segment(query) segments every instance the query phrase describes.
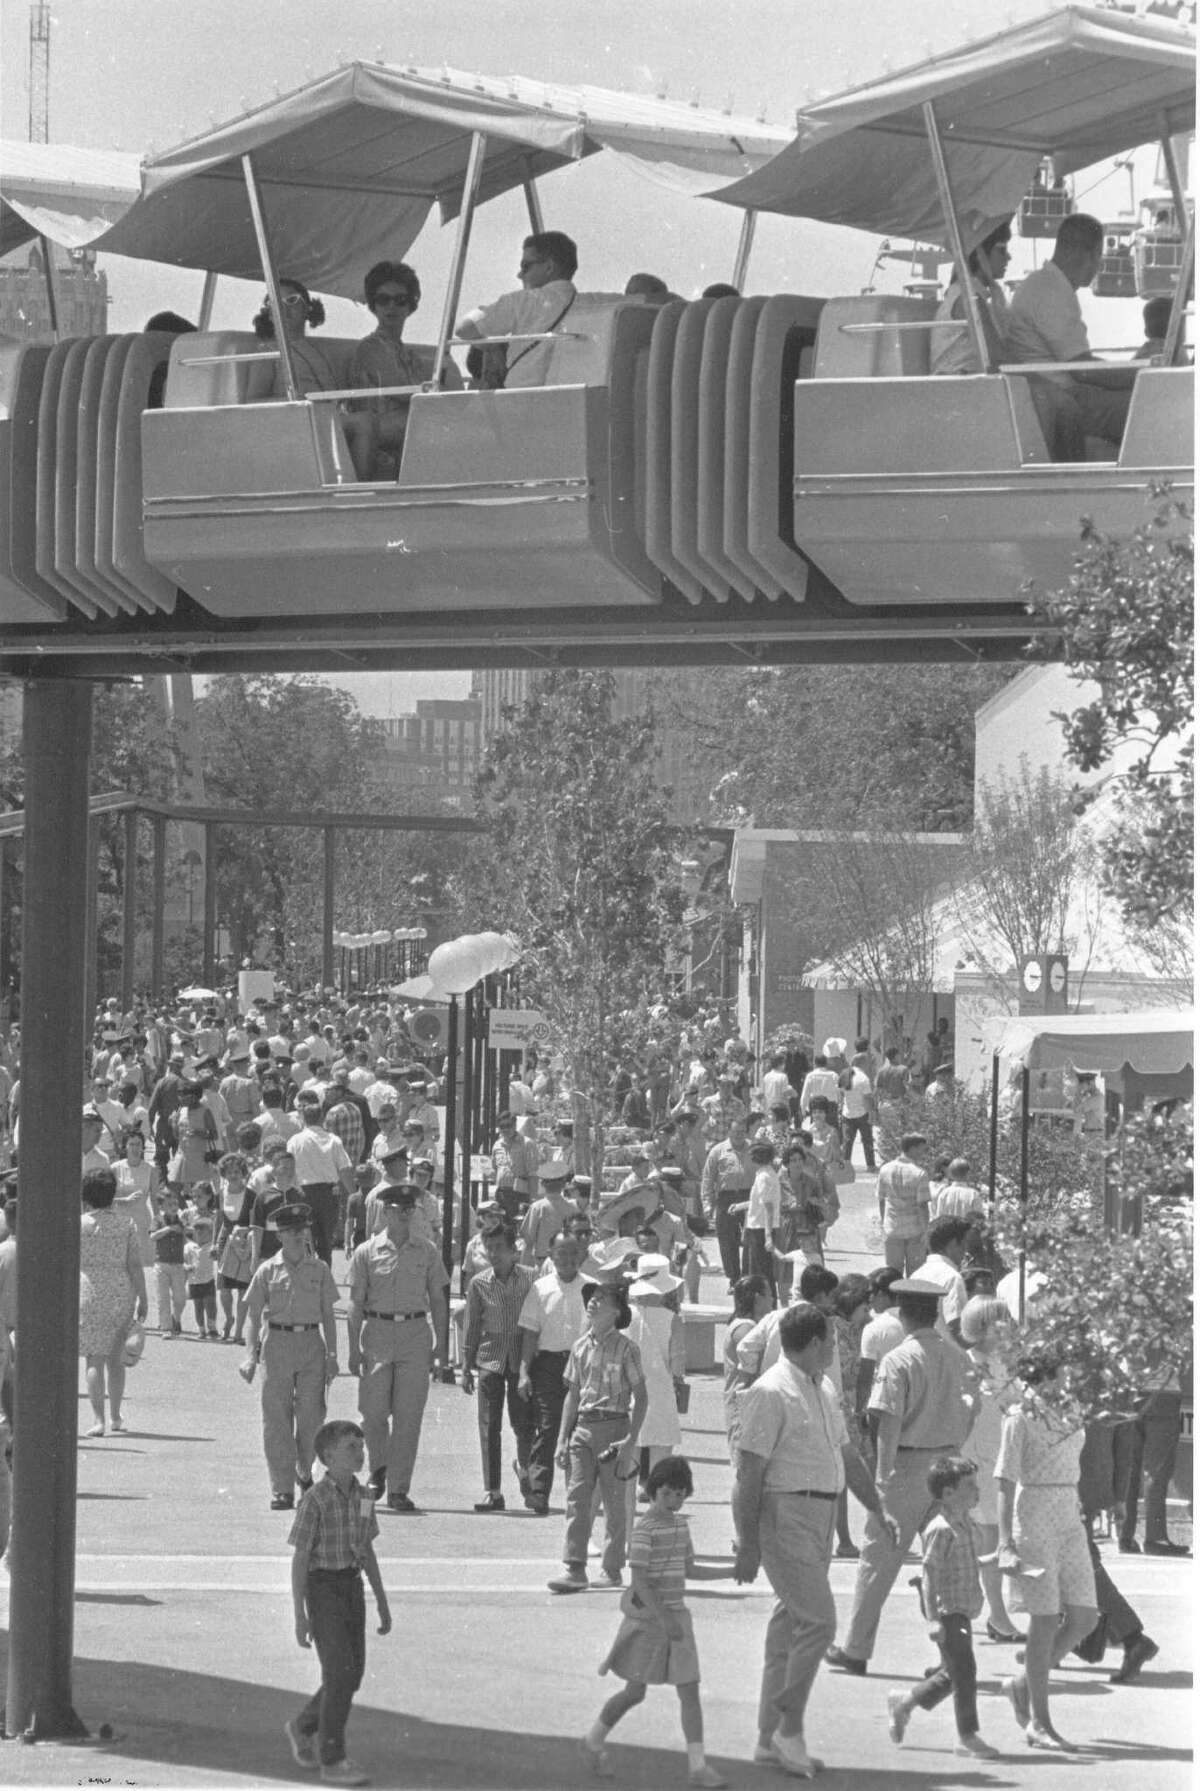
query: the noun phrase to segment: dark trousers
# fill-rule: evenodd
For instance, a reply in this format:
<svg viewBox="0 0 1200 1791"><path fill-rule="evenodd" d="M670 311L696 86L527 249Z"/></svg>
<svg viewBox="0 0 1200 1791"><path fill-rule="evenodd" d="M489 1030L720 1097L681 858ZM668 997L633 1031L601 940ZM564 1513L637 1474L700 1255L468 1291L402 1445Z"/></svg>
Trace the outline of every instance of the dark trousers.
<svg viewBox="0 0 1200 1791"><path fill-rule="evenodd" d="M300 1199L311 1208L312 1216L311 1233L314 1252L322 1260L330 1265L338 1218L337 1184L306 1184L301 1186Z"/></svg>
<svg viewBox="0 0 1200 1791"><path fill-rule="evenodd" d="M535 1354L530 1369L532 1396L530 1401L528 1465L531 1496L549 1499L553 1487L555 1458L562 1411L566 1395L565 1371L570 1352L543 1352Z"/></svg>
<svg viewBox="0 0 1200 1791"><path fill-rule="evenodd" d="M957 1731L962 1736L977 1734L979 1726L976 1692L976 1666L972 1643L970 1619L961 1612L941 1616L935 1635L943 1664L913 1692L913 1701L917 1707L930 1711L953 1693Z"/></svg>
<svg viewBox="0 0 1200 1791"><path fill-rule="evenodd" d="M1121 1508L1120 1539L1127 1542L1134 1540L1144 1475L1145 1485L1144 1537L1147 1542L1167 1541L1166 1504L1169 1483L1173 1473L1181 1429L1182 1398L1178 1392L1157 1392L1147 1399L1136 1420L1118 1427L1113 1438L1116 1487Z"/></svg>
<svg viewBox="0 0 1200 1791"><path fill-rule="evenodd" d="M742 1226L741 1216L730 1214L729 1206L745 1201L748 1197L748 1189L723 1189L717 1194L716 1231L723 1271L730 1283L738 1279L740 1272L740 1250Z"/></svg>
<svg viewBox="0 0 1200 1791"><path fill-rule="evenodd" d="M762 1227L748 1228L742 1230L742 1273L748 1275L759 1275L765 1277L774 1297L777 1291L775 1267L775 1260L768 1243L768 1235Z"/></svg>
<svg viewBox="0 0 1200 1791"><path fill-rule="evenodd" d="M321 1686L301 1711L296 1724L302 1735L317 1735L319 1759L324 1766L345 1756L345 1731L354 1695L361 1683L365 1667L365 1604L361 1575L357 1570L339 1571L310 1570L307 1581L307 1600L310 1635L321 1666Z"/></svg>
<svg viewBox="0 0 1200 1791"><path fill-rule="evenodd" d="M192 1303L198 1331L202 1336L207 1332L216 1331L216 1295L214 1282L207 1283L191 1285L188 1290Z"/></svg>
<svg viewBox="0 0 1200 1791"><path fill-rule="evenodd" d="M841 1123L843 1148L847 1163L852 1162L854 1140L856 1136L861 1137L866 1167L870 1170L874 1170L876 1166L874 1146L873 1123L869 1116L851 1117L843 1115Z"/></svg>
<svg viewBox="0 0 1200 1791"><path fill-rule="evenodd" d="M530 1402L517 1394L517 1371L481 1368L477 1372L477 1411L485 1492L500 1492L502 1484L502 1427L505 1405L516 1442L517 1460L523 1470L528 1467L533 1416Z"/></svg>
<svg viewBox="0 0 1200 1791"><path fill-rule="evenodd" d="M1098 1660L1102 1655L1104 1642L1109 1640L1123 1647L1142 1632L1143 1626L1136 1613L1110 1578L1103 1564L1096 1541L1088 1528L1087 1539L1096 1585L1096 1600L1100 1617L1093 1636L1099 1635L1096 1650L1086 1652L1083 1642L1075 1651L1084 1659Z"/></svg>

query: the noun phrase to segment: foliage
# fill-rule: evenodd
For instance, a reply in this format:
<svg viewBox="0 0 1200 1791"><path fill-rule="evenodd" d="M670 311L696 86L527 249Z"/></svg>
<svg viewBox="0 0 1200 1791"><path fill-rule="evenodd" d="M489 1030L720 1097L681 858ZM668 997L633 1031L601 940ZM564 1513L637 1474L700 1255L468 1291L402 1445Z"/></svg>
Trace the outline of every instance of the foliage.
<svg viewBox="0 0 1200 1791"><path fill-rule="evenodd" d="M679 942L684 899L678 875L685 837L668 823L665 798L656 781L656 746L649 718L612 719L613 679L609 673L563 671L542 679L523 709L492 742L478 779L478 804L488 832L472 857L472 912L478 925L516 933L521 941L520 1000L545 1012L566 1057L576 1105L577 1151L586 1162L590 1127L596 1161L600 1161L609 1061L639 1043L642 1026L627 1016L647 1015L647 1003L659 997L666 954Z"/></svg>
<svg viewBox="0 0 1200 1791"><path fill-rule="evenodd" d="M762 827L881 827L894 831L959 831L971 823L975 712L1014 674L1006 667L879 664L850 667L806 666L662 674L657 698L661 711L691 732L696 753L712 770L714 820L743 820Z"/></svg>
<svg viewBox="0 0 1200 1791"><path fill-rule="evenodd" d="M1106 880L1129 922L1144 927L1191 914L1193 901L1194 756L1192 734L1194 687L1193 547L1190 508L1159 491L1155 516L1128 540L1113 540L1086 524L1073 578L1063 592L1032 600L1034 609L1058 628L1066 661L1077 678L1099 686L1099 694L1063 719L1068 757L1082 771L1096 771L1133 745L1137 756L1110 780L1119 798L1115 823L1102 844Z"/></svg>
<svg viewBox="0 0 1200 1791"><path fill-rule="evenodd" d="M1093 1192L1036 1201L1024 1215L1011 1199L1000 1206L995 1225L1001 1249L1014 1260L1023 1243L1029 1264L1047 1278L1027 1305L1025 1325L1013 1351L1061 1359L1062 1366L1045 1402L1071 1420L1133 1414L1158 1378L1184 1368L1191 1358L1193 1313L1192 1117L1165 1123L1151 1112L1130 1117L1107 1167L1113 1192L1126 1216L1137 1215L1137 1229L1116 1235L1105 1225L1103 1201Z"/></svg>
<svg viewBox="0 0 1200 1791"><path fill-rule="evenodd" d="M951 899L956 923L970 958L991 978L996 990L1009 997L1013 967L1027 954L1064 951L1081 981L1092 950L1098 919L1095 851L1088 833L1080 826L1076 800L1068 783L1043 766L1035 775L1023 756L1018 777L982 783L980 807L965 845L964 877L955 885Z"/></svg>
<svg viewBox="0 0 1200 1791"><path fill-rule="evenodd" d="M881 1160L888 1160L898 1154L902 1134L921 1131L928 1138L930 1162L941 1156L965 1158L971 1166L971 1179L986 1196L990 1149L990 1090L970 1094L960 1083L954 1101L927 1101L923 1095L911 1094L893 1106L894 1115L880 1128ZM1028 1140L1028 1184L1033 1205L1054 1204L1065 1192L1094 1201L1102 1196L1103 1182L1100 1159L1093 1153L1083 1153L1068 1124L1038 1116L1030 1126ZM1010 1194L1020 1184L1020 1126L1002 1112L997 1134L997 1192Z"/></svg>

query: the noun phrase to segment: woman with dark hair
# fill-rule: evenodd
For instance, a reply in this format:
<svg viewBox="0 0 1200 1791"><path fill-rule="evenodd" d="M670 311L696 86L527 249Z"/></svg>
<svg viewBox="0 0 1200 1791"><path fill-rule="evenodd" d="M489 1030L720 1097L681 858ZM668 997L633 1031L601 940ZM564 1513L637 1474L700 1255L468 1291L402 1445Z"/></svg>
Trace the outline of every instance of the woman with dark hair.
<svg viewBox="0 0 1200 1791"><path fill-rule="evenodd" d="M383 389L401 386L420 386L432 379L436 355L430 348L412 346L403 340L405 327L420 305L421 285L414 268L403 262L381 261L368 270L364 280L364 301L376 320L376 329L358 345L350 364L347 385L383 393ZM350 410L370 425L371 468L364 476L395 477L399 467L407 425L410 401L407 395L394 394L355 401ZM441 383L449 389L461 389L462 381L457 366L447 358Z"/></svg>
<svg viewBox="0 0 1200 1791"><path fill-rule="evenodd" d="M319 345L307 340L308 326L319 327L325 320L325 310L321 300L312 296L306 286L298 280L286 278L279 281L284 327L287 336L298 389L301 395L314 391L335 389L337 382L333 367ZM265 343L276 339L276 326L268 294L253 320L254 333ZM276 366L272 397L278 399L287 397L280 361Z"/></svg>
<svg viewBox="0 0 1200 1791"><path fill-rule="evenodd" d="M171 1185L186 1192L199 1183L206 1181L211 1173L211 1164L217 1160L219 1141L217 1126L211 1110L203 1098L204 1090L199 1082L182 1084L179 1091L179 1105L169 1122L175 1147L168 1166L167 1179Z"/></svg>
<svg viewBox="0 0 1200 1791"><path fill-rule="evenodd" d="M145 1136L140 1127L130 1127L118 1140L123 1155L113 1165L117 1186L114 1205L117 1211L132 1219L137 1232L143 1265L154 1260L154 1254L150 1234L156 1222L154 1202L158 1189L158 1174L154 1164L147 1161Z"/></svg>
<svg viewBox="0 0 1200 1791"><path fill-rule="evenodd" d="M991 366L1002 360L1009 305L1001 282L1010 260L1011 224L1005 223L993 228L967 257ZM966 306L955 274L937 311L937 321L963 320L957 328L931 331L931 372L940 375L982 372L972 333L966 325Z"/></svg>
<svg viewBox="0 0 1200 1791"><path fill-rule="evenodd" d="M1030 1354L1016 1362L1016 1378L1025 1384L1024 1400L1004 1414L995 1475L998 1485L998 1566L1012 1577L1013 1602L1029 1614L1024 1668L1002 1685L1030 1748L1069 1752L1071 1745L1054 1729L1049 1712L1049 1672L1094 1629L1098 1616L1095 1581L1078 1500L1079 1468L1085 1433L1083 1427L1060 1413L1055 1395L1061 1362L1046 1351Z"/></svg>
<svg viewBox="0 0 1200 1791"><path fill-rule="evenodd" d="M125 1376L124 1348L133 1315L144 1321L147 1311L147 1293L136 1226L127 1216L112 1209L118 1183L112 1170L96 1170L84 1175L81 1193L83 1211L81 1221L79 1350L85 1358L88 1394L95 1419L86 1435L99 1438L105 1434L106 1377L112 1431L124 1431L121 1415Z"/></svg>

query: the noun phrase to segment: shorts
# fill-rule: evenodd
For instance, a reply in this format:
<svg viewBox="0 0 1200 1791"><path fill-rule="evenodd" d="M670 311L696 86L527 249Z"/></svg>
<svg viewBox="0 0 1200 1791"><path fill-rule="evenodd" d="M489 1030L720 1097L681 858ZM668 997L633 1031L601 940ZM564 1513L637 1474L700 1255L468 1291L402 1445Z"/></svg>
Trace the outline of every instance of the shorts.
<svg viewBox="0 0 1200 1791"><path fill-rule="evenodd" d="M233 1277L222 1274L219 1278L219 1284L222 1290L235 1291L240 1293L248 1291L249 1281L240 1281Z"/></svg>
<svg viewBox="0 0 1200 1791"><path fill-rule="evenodd" d="M1013 1607L1031 1616L1059 1615L1067 1605L1097 1609L1095 1580L1076 1488L1070 1487L1018 1486L1014 1510L1013 1543L1024 1565L1044 1568L1044 1574L1035 1580L1020 1574L1006 1579L1006 1587L1011 1587Z"/></svg>

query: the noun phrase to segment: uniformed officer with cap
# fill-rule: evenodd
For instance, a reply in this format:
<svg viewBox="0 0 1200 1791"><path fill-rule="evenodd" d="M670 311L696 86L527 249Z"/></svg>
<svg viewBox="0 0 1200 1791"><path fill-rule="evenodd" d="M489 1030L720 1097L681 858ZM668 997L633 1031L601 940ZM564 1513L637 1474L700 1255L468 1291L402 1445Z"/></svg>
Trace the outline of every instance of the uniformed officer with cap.
<svg viewBox="0 0 1200 1791"><path fill-rule="evenodd" d="M369 1477L378 1498L383 1496L386 1484L388 1508L408 1513L417 1509L409 1495L430 1378L448 1358L448 1278L438 1251L431 1242L411 1236L412 1216L421 1194L415 1183L387 1181L372 1192L384 1216L384 1226L356 1248L350 1261L348 1328L350 1372L359 1375L359 1408L368 1449Z"/></svg>
<svg viewBox="0 0 1200 1791"><path fill-rule="evenodd" d="M878 1419L875 1479L884 1518L868 1516L845 1647L831 1646L825 1659L847 1673L865 1674L874 1646L882 1608L929 1506L927 1473L937 1455L961 1453L979 1406L977 1381L970 1356L936 1329L943 1287L918 1275L891 1284L905 1336L879 1363L867 1407Z"/></svg>
<svg viewBox="0 0 1200 1791"><path fill-rule="evenodd" d="M531 1203L520 1225L521 1263L527 1266L541 1265L549 1249L551 1241L563 1228L567 1220L575 1215L577 1208L564 1189L571 1175L568 1166L560 1160L551 1160L540 1165L538 1171L539 1197Z"/></svg>
<svg viewBox="0 0 1200 1791"><path fill-rule="evenodd" d="M272 1494L270 1503L273 1510L292 1509L296 1480L305 1491L311 1483L315 1435L326 1417L326 1385L338 1372L334 1281L328 1265L308 1252L308 1231L312 1216L308 1206L296 1203L279 1207L272 1217L280 1238L280 1252L259 1265L251 1281L247 1300L248 1334L254 1342L240 1372L249 1382L260 1359L263 1367L261 1394L264 1445Z"/></svg>

